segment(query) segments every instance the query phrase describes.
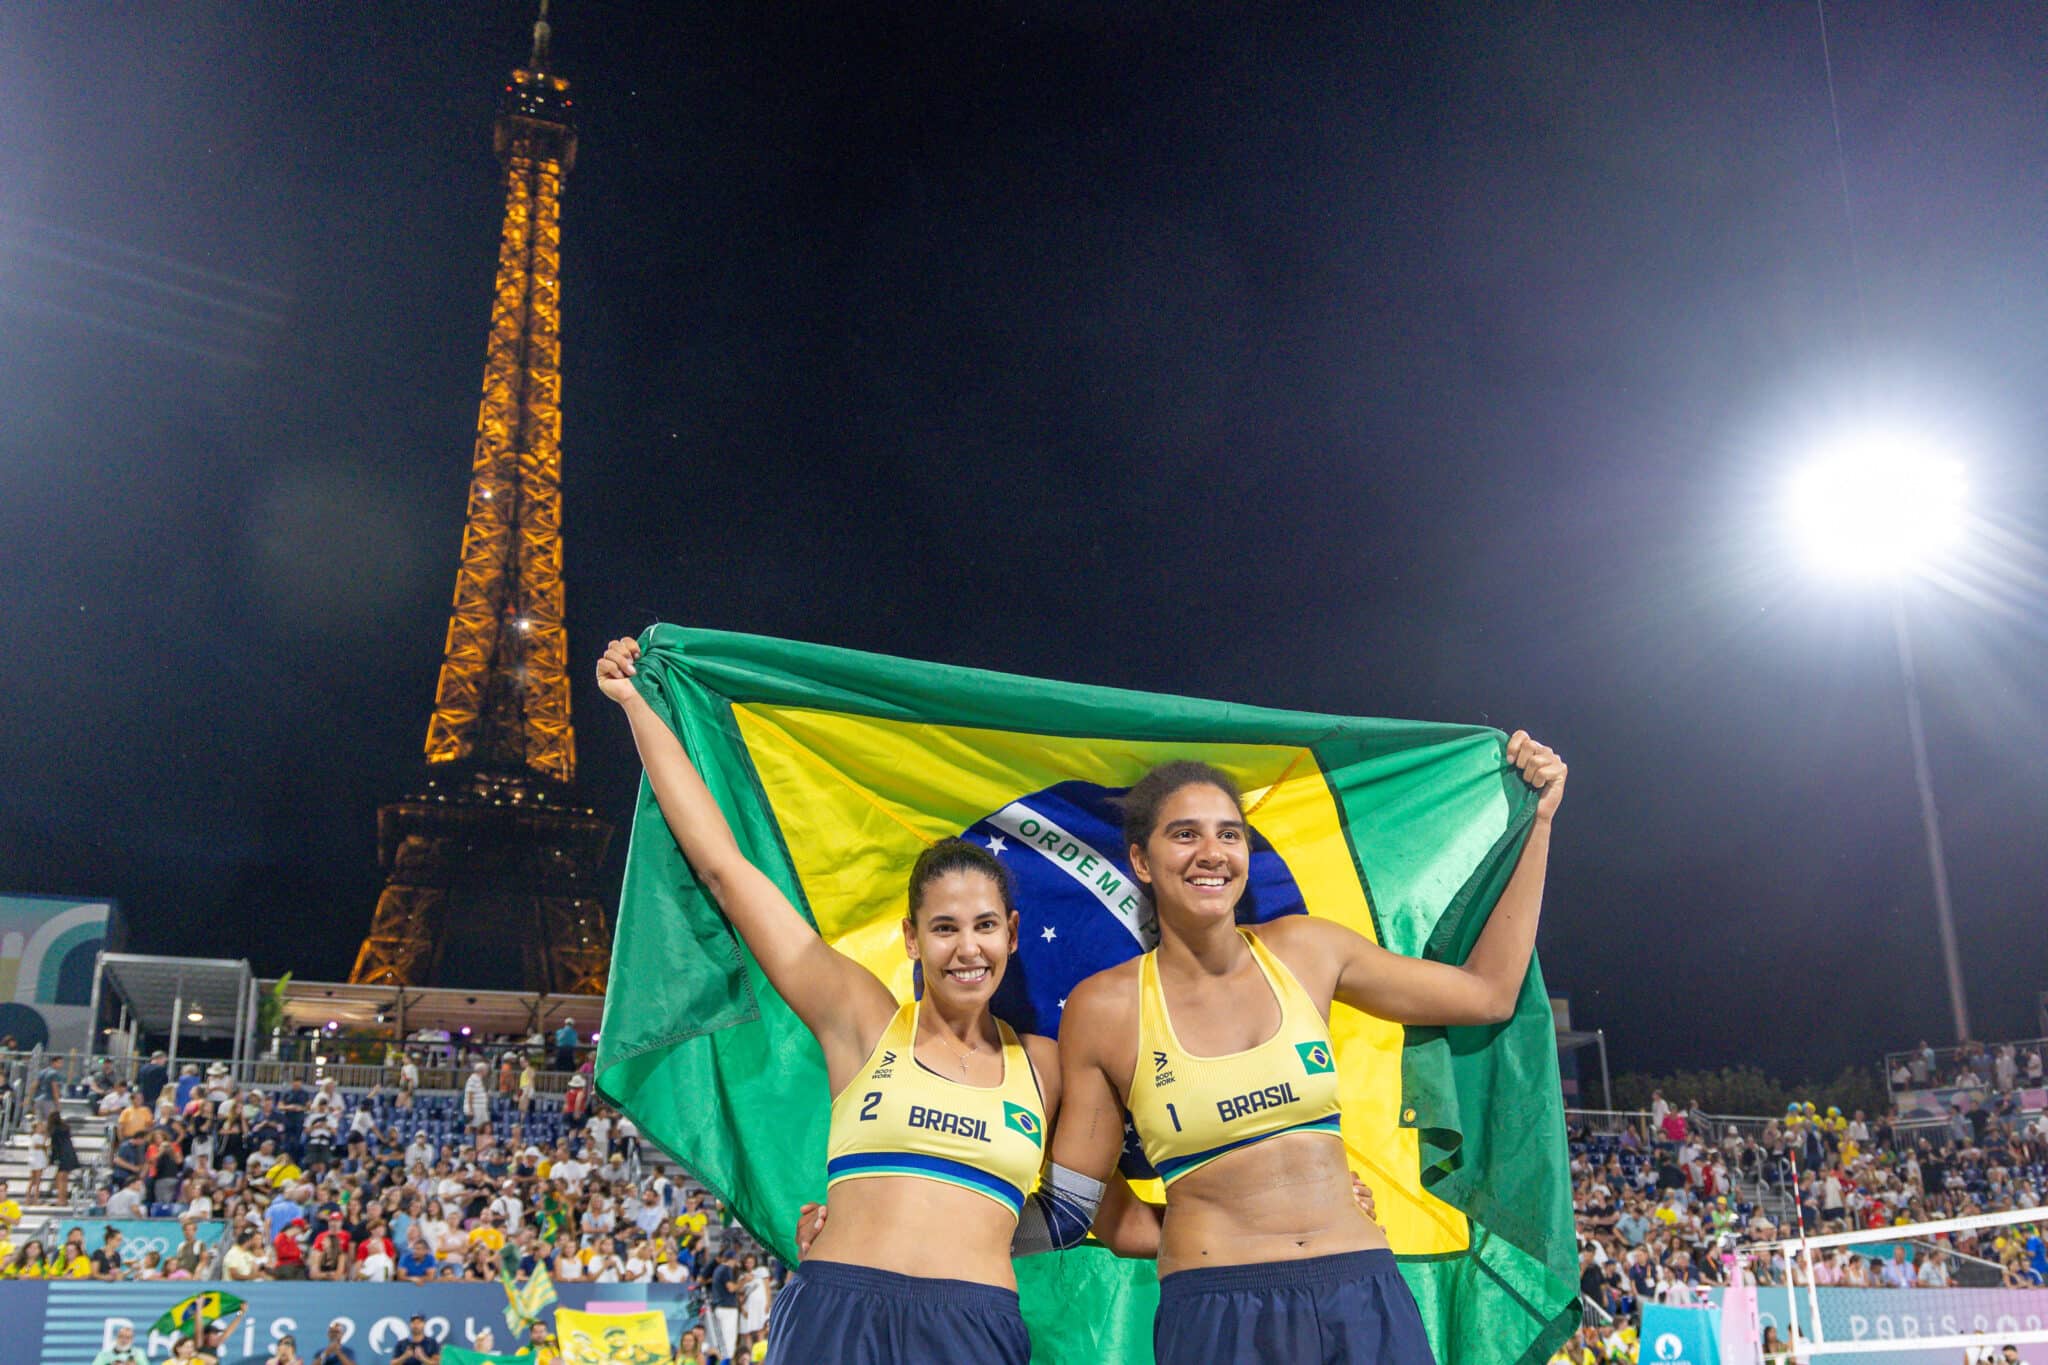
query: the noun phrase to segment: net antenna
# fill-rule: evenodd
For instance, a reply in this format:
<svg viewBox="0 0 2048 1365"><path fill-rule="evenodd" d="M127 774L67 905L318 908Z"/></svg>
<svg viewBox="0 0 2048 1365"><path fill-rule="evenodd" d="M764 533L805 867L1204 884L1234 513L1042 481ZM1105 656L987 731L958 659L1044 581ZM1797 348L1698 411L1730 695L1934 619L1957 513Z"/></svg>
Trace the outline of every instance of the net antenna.
<svg viewBox="0 0 2048 1365"><path fill-rule="evenodd" d="M1785 1286L1758 1291L1762 1309L1781 1309L1789 1350L1762 1357L1770 1365L1880 1352L1968 1351L1967 1359L1995 1360L2002 1345L2048 1343L2048 1288L2013 1289L1989 1285L1910 1289L1910 1331L1875 1329L1866 1314L1849 1308L1837 1313L1826 1312L1814 1268L1814 1254L1849 1247L1917 1245L1922 1254L1939 1249L1960 1260L1952 1246L1936 1246L1935 1237L2030 1225L2048 1236L2048 1207L2035 1207L1963 1217L1837 1233L1798 1236L1746 1246L1745 1250L1760 1258L1782 1258L1789 1270ZM2038 1305L2015 1308L2015 1298L2038 1298ZM1921 1323L1932 1323L1937 1330L1922 1335ZM1976 1268L1988 1276L1988 1265Z"/></svg>

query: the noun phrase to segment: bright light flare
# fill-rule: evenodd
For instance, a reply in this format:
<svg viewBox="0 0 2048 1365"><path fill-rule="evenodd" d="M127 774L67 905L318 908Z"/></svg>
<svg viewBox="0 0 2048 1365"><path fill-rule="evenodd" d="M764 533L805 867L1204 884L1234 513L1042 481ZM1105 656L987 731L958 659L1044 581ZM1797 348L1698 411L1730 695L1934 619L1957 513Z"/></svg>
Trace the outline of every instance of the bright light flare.
<svg viewBox="0 0 2048 1365"><path fill-rule="evenodd" d="M1902 576L1927 569L1960 540L1966 519L1968 485L1962 464L1922 437L1903 433L1869 433L1843 442L1794 475L1789 492L1789 511L1794 532L1814 565L1834 575L1865 578Z"/></svg>

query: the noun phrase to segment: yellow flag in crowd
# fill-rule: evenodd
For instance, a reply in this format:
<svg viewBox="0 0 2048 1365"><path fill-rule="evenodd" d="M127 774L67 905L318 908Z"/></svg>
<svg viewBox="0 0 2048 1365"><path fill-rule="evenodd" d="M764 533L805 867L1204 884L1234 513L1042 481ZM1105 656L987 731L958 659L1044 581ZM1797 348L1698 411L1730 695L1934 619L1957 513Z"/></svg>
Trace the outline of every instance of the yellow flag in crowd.
<svg viewBox="0 0 2048 1365"><path fill-rule="evenodd" d="M672 1357L665 1316L659 1311L631 1313L601 1313L556 1309L557 1337L564 1365L665 1365Z"/></svg>

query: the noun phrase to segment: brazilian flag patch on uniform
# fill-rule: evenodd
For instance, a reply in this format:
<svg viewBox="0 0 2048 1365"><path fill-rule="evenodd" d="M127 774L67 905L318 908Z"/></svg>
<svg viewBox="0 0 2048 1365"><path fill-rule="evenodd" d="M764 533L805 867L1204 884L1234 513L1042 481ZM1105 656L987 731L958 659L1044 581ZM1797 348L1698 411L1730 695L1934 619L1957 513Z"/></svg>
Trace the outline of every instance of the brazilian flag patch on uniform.
<svg viewBox="0 0 2048 1365"><path fill-rule="evenodd" d="M1004 1123L1006 1127L1027 1137L1033 1144L1042 1146L1042 1120L1031 1111L1014 1103L1004 1101Z"/></svg>
<svg viewBox="0 0 2048 1365"><path fill-rule="evenodd" d="M1296 1044L1296 1050L1305 1068L1306 1073L1311 1075L1329 1073L1335 1070L1333 1054L1329 1044L1320 1040Z"/></svg>

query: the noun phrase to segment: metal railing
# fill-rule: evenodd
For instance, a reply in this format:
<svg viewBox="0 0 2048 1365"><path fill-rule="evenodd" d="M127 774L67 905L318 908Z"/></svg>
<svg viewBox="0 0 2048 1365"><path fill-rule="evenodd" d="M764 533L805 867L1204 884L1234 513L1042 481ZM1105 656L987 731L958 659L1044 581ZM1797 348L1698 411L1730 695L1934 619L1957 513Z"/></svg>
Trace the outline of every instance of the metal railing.
<svg viewBox="0 0 2048 1365"><path fill-rule="evenodd" d="M240 1086L282 1087L297 1079L312 1084L331 1077L342 1089L395 1091L402 1085L402 1065L345 1061L317 1055L307 1060L258 1059L239 1061L185 1058L173 1065L168 1083L176 1085L183 1064L200 1065L203 1077L218 1065ZM7 1093L0 1096L0 1111L12 1100L12 1117L0 1112L0 1141L11 1138L32 1108L27 1099L35 1078L54 1060L63 1060L65 1094L83 1093L83 1088L112 1078L133 1084L147 1058L73 1052L0 1053L0 1077L7 1081ZM415 1093L433 1095L461 1093L475 1063L418 1065ZM575 1072L536 1068L535 1094L557 1097L565 1093ZM492 1061L486 1061L486 1088L493 1094L519 1095L516 1069L510 1091L500 1090L500 1068ZM588 1056L590 1048L579 1048L579 1056Z"/></svg>
<svg viewBox="0 0 2048 1365"><path fill-rule="evenodd" d="M1661 1135L1652 1131L1650 1110L1619 1111L1567 1108L1565 1114L1568 1131L1596 1134L1618 1135L1631 1128L1646 1142L1661 1140ZM1738 1136L1759 1138L1775 1120L1768 1117L1706 1113L1702 1115L1712 1131L1704 1135L1709 1141L1719 1142L1733 1129Z"/></svg>
<svg viewBox="0 0 2048 1365"><path fill-rule="evenodd" d="M1978 1087L1997 1090L1996 1062L2002 1050L2012 1048L2016 1067L2013 1088L2043 1085L2044 1077L2030 1076L2029 1054L2036 1054L2048 1063L2048 1037L1995 1043L1905 1049L1884 1054L1883 1067L1888 1097L1902 1089L1933 1090L1956 1088L1958 1079L1977 1053L1985 1054L1985 1066L1976 1070ZM1894 1084L1894 1073L1903 1065L1908 1075L1905 1085Z"/></svg>

